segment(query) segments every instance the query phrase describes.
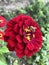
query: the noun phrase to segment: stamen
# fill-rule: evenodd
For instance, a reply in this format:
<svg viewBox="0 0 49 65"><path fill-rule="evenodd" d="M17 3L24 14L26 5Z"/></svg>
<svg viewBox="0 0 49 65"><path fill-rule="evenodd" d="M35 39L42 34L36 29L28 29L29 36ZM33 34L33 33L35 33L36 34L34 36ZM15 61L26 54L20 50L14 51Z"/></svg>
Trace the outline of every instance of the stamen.
<svg viewBox="0 0 49 65"><path fill-rule="evenodd" d="M32 40L32 38L35 38L35 34L32 33L35 32L36 28L37 27L30 26L26 28L25 28L24 32L25 30L25 35L27 36L25 36L28 41Z"/></svg>
<svg viewBox="0 0 49 65"><path fill-rule="evenodd" d="M28 36L30 35L26 36L26 39L30 41L30 36Z"/></svg>
<svg viewBox="0 0 49 65"><path fill-rule="evenodd" d="M36 27L30 26L30 30L34 32L35 32Z"/></svg>
<svg viewBox="0 0 49 65"><path fill-rule="evenodd" d="M25 28L25 32L29 32L30 30L31 29Z"/></svg>

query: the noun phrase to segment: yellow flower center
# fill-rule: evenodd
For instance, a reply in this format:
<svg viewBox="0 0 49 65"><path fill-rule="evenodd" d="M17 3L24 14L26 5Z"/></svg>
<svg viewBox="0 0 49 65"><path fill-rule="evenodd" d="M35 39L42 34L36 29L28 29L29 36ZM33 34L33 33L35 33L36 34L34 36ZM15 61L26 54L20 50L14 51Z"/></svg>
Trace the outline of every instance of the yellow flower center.
<svg viewBox="0 0 49 65"><path fill-rule="evenodd" d="M28 36L30 35L26 36L26 39L30 41L30 36Z"/></svg>
<svg viewBox="0 0 49 65"><path fill-rule="evenodd" d="M25 28L25 32L29 32L31 30L29 28Z"/></svg>
<svg viewBox="0 0 49 65"><path fill-rule="evenodd" d="M0 34L0 38L4 37L3 36L1 32Z"/></svg>
<svg viewBox="0 0 49 65"><path fill-rule="evenodd" d="M4 22L2 21L4 20L0 20L0 23Z"/></svg>
<svg viewBox="0 0 49 65"><path fill-rule="evenodd" d="M35 30L36 28L32 26L31 26L29 27L28 27L24 29L26 37L25 35L25 38L29 41L33 38L35 38L35 34L32 33L36 31Z"/></svg>

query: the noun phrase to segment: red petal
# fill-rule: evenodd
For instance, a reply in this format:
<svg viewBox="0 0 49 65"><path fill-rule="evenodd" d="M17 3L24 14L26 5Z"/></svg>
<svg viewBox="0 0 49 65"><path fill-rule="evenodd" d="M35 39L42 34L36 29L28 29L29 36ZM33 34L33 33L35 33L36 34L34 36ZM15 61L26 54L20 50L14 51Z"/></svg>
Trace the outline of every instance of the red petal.
<svg viewBox="0 0 49 65"><path fill-rule="evenodd" d="M18 33L19 29L18 25L17 23L14 27L14 31L17 33Z"/></svg>
<svg viewBox="0 0 49 65"><path fill-rule="evenodd" d="M27 46L28 49L32 51L34 48L33 43L28 43Z"/></svg>
<svg viewBox="0 0 49 65"><path fill-rule="evenodd" d="M19 34L22 35L23 35L23 32L21 27L20 30Z"/></svg>
<svg viewBox="0 0 49 65"><path fill-rule="evenodd" d="M18 48L15 48L15 51L18 53L22 53L24 51Z"/></svg>
<svg viewBox="0 0 49 65"><path fill-rule="evenodd" d="M21 20L19 23L20 28L21 27L23 26L23 22Z"/></svg>
<svg viewBox="0 0 49 65"><path fill-rule="evenodd" d="M20 43L22 43L22 39L21 38L18 34L16 37L16 40Z"/></svg>
<svg viewBox="0 0 49 65"><path fill-rule="evenodd" d="M17 57L22 58L24 55L24 53L19 53L21 54L17 53L16 52L16 56L19 56Z"/></svg>
<svg viewBox="0 0 49 65"><path fill-rule="evenodd" d="M15 46L15 42L11 40L8 40L8 45L12 48L16 47Z"/></svg>
<svg viewBox="0 0 49 65"><path fill-rule="evenodd" d="M17 43L17 47L20 49L23 49L24 47L22 43Z"/></svg>
<svg viewBox="0 0 49 65"><path fill-rule="evenodd" d="M25 53L26 56L28 53L28 49L26 48L24 53Z"/></svg>
<svg viewBox="0 0 49 65"><path fill-rule="evenodd" d="M10 39L15 40L15 35L13 31L10 31L9 33L9 37Z"/></svg>
<svg viewBox="0 0 49 65"><path fill-rule="evenodd" d="M0 20L2 20L2 23L0 23L0 27L4 27L6 24L6 19L4 17L0 16Z"/></svg>

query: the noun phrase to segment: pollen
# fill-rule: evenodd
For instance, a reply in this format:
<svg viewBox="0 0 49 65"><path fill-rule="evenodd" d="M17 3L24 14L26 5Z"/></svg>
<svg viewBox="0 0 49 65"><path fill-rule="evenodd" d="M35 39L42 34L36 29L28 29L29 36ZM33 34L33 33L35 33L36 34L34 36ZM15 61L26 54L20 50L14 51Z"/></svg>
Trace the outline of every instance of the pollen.
<svg viewBox="0 0 49 65"><path fill-rule="evenodd" d="M29 27L28 27L24 29L27 41L28 40L29 41L33 39L34 37L35 39L35 34L32 33L35 32L35 27L31 26Z"/></svg>
<svg viewBox="0 0 49 65"><path fill-rule="evenodd" d="M26 36L26 39L30 41L30 36L28 36L30 35Z"/></svg>
<svg viewBox="0 0 49 65"><path fill-rule="evenodd" d="M29 32L31 30L27 28L26 27L25 32Z"/></svg>

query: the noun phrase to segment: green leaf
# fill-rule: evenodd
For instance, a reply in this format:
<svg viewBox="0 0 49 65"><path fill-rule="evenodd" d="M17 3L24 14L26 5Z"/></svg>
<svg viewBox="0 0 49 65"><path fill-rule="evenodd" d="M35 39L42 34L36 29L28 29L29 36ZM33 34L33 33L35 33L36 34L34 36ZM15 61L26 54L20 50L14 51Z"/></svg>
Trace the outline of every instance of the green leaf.
<svg viewBox="0 0 49 65"><path fill-rule="evenodd" d="M0 54L0 65L7 65L6 60L4 56L5 55Z"/></svg>
<svg viewBox="0 0 49 65"><path fill-rule="evenodd" d="M0 40L0 45L3 45L1 46L5 45L7 45L5 44L7 43L2 40Z"/></svg>
<svg viewBox="0 0 49 65"><path fill-rule="evenodd" d="M19 13L21 13L26 14L27 12L23 9L19 9Z"/></svg>
<svg viewBox="0 0 49 65"><path fill-rule="evenodd" d="M47 24L47 27L49 27L49 24Z"/></svg>
<svg viewBox="0 0 49 65"><path fill-rule="evenodd" d="M40 56L37 56L36 59L37 62L39 62L40 58Z"/></svg>
<svg viewBox="0 0 49 65"><path fill-rule="evenodd" d="M45 32L45 28L43 27L41 27L41 31L44 33Z"/></svg>
<svg viewBox="0 0 49 65"><path fill-rule="evenodd" d="M27 63L32 64L33 62L33 58L32 57L29 59L27 59Z"/></svg>
<svg viewBox="0 0 49 65"><path fill-rule="evenodd" d="M6 65L8 64L1 62L3 61L0 61L0 65Z"/></svg>
<svg viewBox="0 0 49 65"><path fill-rule="evenodd" d="M0 54L6 53L9 52L8 48L6 46L2 46L4 47L0 48Z"/></svg>
<svg viewBox="0 0 49 65"><path fill-rule="evenodd" d="M13 64L14 65L18 65L18 60L15 60Z"/></svg>
<svg viewBox="0 0 49 65"><path fill-rule="evenodd" d="M43 36L43 40L46 41L46 38L44 37Z"/></svg>

